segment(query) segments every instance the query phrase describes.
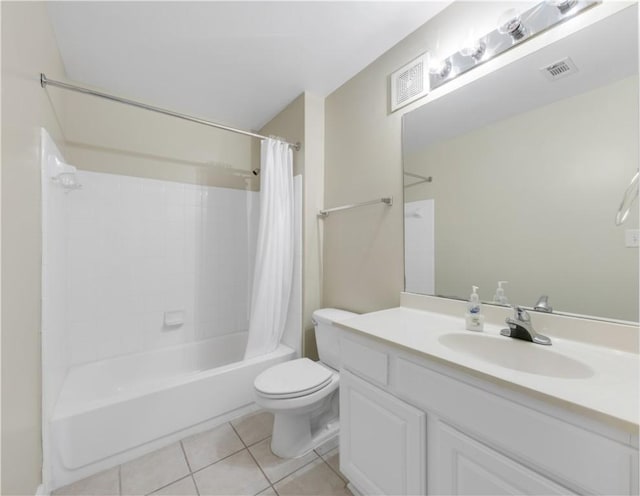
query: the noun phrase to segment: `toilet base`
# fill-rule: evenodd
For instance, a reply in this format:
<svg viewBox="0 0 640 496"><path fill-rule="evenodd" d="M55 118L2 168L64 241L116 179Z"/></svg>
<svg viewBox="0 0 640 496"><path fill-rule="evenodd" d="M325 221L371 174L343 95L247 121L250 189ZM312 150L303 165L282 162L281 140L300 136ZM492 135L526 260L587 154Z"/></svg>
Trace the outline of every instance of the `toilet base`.
<svg viewBox="0 0 640 496"><path fill-rule="evenodd" d="M339 434L339 418L334 419L313 432L308 419L303 416L280 413L275 415L272 439L271 444L271 451L277 456L284 458L297 458L305 455L315 448L328 441Z"/></svg>

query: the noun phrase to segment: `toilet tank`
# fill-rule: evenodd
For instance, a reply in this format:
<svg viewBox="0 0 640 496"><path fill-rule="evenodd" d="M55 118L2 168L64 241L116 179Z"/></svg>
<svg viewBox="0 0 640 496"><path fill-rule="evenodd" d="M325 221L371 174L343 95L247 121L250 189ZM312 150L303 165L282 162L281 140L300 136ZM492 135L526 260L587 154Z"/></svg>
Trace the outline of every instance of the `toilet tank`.
<svg viewBox="0 0 640 496"><path fill-rule="evenodd" d="M341 363L339 333L339 328L332 324L338 322L354 317L359 314L343 310L332 308L325 308L314 311L312 315L312 320L315 327L315 333L319 357L321 362L336 370L340 369Z"/></svg>

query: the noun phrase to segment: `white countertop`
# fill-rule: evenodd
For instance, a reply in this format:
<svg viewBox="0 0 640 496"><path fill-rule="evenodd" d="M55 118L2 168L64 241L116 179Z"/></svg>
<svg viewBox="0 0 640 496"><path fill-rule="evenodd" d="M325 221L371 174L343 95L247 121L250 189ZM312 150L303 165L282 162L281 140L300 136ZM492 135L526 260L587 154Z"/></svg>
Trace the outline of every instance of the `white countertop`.
<svg viewBox="0 0 640 496"><path fill-rule="evenodd" d="M504 382L575 407L583 413L611 423L637 435L640 414L639 403L639 384L640 362L638 354L552 337L552 346L540 345L499 335L500 329L507 326L485 325L483 332L466 331L464 319L448 315L401 307L361 315L339 322L339 326L382 340L387 343L421 354L429 358L435 358L495 381ZM525 372L496 364L467 352L454 350L440 342L441 335L462 334L484 335L489 339L510 340L520 354L532 347L538 361L545 356L540 353L560 354L584 364L591 370L587 377L565 378Z"/></svg>

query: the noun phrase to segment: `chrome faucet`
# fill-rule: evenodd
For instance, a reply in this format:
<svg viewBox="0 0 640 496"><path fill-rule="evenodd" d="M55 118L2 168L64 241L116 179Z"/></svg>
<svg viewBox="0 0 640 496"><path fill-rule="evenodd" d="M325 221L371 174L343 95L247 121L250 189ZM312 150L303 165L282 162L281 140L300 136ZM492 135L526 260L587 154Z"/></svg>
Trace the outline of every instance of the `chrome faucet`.
<svg viewBox="0 0 640 496"><path fill-rule="evenodd" d="M552 344L550 339L546 336L536 333L534 329L528 312L519 306L514 306L514 313L513 317L509 317L504 321L508 324L509 328L500 330L500 334L504 336L530 341L537 344L548 345Z"/></svg>

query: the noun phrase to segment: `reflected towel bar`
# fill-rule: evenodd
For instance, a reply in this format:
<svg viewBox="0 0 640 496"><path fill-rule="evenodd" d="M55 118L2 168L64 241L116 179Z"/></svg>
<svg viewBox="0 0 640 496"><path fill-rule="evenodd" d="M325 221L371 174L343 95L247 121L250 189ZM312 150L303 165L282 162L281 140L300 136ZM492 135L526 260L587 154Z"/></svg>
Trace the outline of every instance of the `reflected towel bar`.
<svg viewBox="0 0 640 496"><path fill-rule="evenodd" d="M432 182L433 180L432 176L424 176L412 173L406 172L402 173L406 176L408 176L419 179L419 180L409 184L405 184L404 187L405 188L411 187L420 184L427 182Z"/></svg>
<svg viewBox="0 0 640 496"><path fill-rule="evenodd" d="M390 206L393 205L393 197L385 197L378 199L360 203L341 206L323 210L319 210L318 217L324 218L328 217L330 213L343 210L370 205L381 203L383 203Z"/></svg>

